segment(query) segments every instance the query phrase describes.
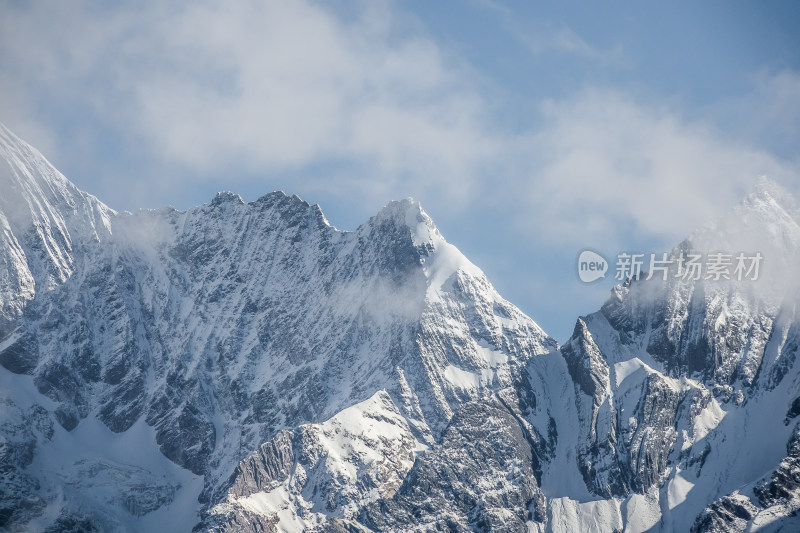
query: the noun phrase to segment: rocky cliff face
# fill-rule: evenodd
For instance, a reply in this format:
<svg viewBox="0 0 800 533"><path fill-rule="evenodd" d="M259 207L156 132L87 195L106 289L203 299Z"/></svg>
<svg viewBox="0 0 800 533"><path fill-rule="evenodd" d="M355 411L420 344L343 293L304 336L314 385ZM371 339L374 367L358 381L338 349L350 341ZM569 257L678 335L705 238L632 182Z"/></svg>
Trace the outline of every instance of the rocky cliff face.
<svg viewBox="0 0 800 533"><path fill-rule="evenodd" d="M5 308L18 309L0 339L0 359L14 387L5 394L25 419L16 390L24 385L66 442L88 425L100 426L114 435L150 432L141 444L184 470L174 484L194 489L202 475L201 508L218 502L237 464L283 430L305 423L318 423L384 390L419 446L436 444L461 405L507 390L513 402L520 368L532 357L558 347L539 327L496 293L483 274L443 239L421 206L410 200L392 203L353 233L332 228L318 208L278 191L249 204L231 193L221 193L209 204L182 213L171 209L117 215L88 195L74 195L87 205L72 206L61 196L54 200L53 212L103 213L106 232L70 248L68 268L31 296L2 302ZM55 515L126 526L129 517L117 507L88 505L81 490L72 492ZM46 272L48 267L35 251L49 246L44 235L42 245L22 240L9 272ZM62 491L63 481L43 468L35 493L48 502ZM7 491L7 523L25 524L36 512L23 512L23 497ZM6 152L28 152L39 169L48 167L44 158L5 131ZM4 191L16 192L9 184L28 179L20 163L4 175ZM65 180L52 169L40 172L46 190ZM15 476L31 471L28 457L8 462ZM51 439L36 437L44 442L31 455L55 455ZM77 235L89 234L89 223L72 230ZM73 238L67 223L63 241ZM76 464L58 464L66 472Z"/></svg>
<svg viewBox="0 0 800 533"><path fill-rule="evenodd" d="M668 280L644 275L617 287L600 311L579 320L572 337L561 349L574 385L580 437L574 452L588 492L620 503L616 520L632 529L628 508L635 502L638 516L653 516L648 527L664 530L687 530L693 525L701 530L726 531L765 523L762 484L743 492L740 486L753 483L777 467L774 475L785 506L795 495L791 480L794 402L800 389L795 362L797 351L796 281L792 278L799 262L800 218L791 196L764 179L730 216L695 233L672 251ZM681 279L678 258L694 253L707 254L722 250L735 253L761 251L766 258L759 280L709 280L704 272L700 280ZM774 514L780 526L797 527L789 512ZM732 494L704 510L708 503L725 494Z"/></svg>
<svg viewBox="0 0 800 533"><path fill-rule="evenodd" d="M765 180L729 217L694 234L671 253L761 251L765 258L761 281L631 280L617 287L601 310L578 320L572 337L562 347L495 291L482 272L445 241L423 209L412 200L393 202L353 233L331 227L318 207L277 191L248 204L232 193L221 193L208 204L183 212L169 208L117 214L69 183L35 150L3 128L0 132L0 383L0 527L15 530L378 531L686 531L741 531L757 526L793 528L800 495L796 473L800 379L795 360L800 339L793 274L800 263L800 214L787 194Z"/></svg>

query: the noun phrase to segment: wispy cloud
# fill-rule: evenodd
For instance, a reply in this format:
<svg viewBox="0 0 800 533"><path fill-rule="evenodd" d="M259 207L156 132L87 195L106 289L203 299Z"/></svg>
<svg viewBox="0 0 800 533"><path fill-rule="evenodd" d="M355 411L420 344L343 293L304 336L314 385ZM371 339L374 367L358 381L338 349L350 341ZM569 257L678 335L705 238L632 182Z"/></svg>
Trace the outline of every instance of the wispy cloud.
<svg viewBox="0 0 800 533"><path fill-rule="evenodd" d="M606 66L621 67L627 66L628 62L622 46L616 45L609 47L603 47L591 44L571 28L563 23L556 23L546 20L538 21L531 25L529 20L522 24L515 12L503 4L490 0L472 0L476 4L490 12L499 19L504 28L534 56L540 56L554 53L571 55L602 64Z"/></svg>
<svg viewBox="0 0 800 533"><path fill-rule="evenodd" d="M544 26L531 30L525 30L511 23L516 38L524 44L532 54L537 55L549 54L554 52L574 55L589 60L610 66L622 67L626 65L626 60L622 47L616 46L606 49L591 45L571 29L565 26L554 27Z"/></svg>
<svg viewBox="0 0 800 533"><path fill-rule="evenodd" d="M531 171L527 200L533 208L521 221L522 225L541 227L556 219L558 224L548 226L548 236L558 241L593 243L597 245L620 246L626 241L653 238L675 243L694 229L722 214L736 204L755 183L757 176L766 174L778 180L791 181L798 169L767 153L730 140L712 125L683 117L681 112L668 107L638 103L628 95L615 90L584 90L573 97L544 104L546 124L529 142L537 154L537 164Z"/></svg>
<svg viewBox="0 0 800 533"><path fill-rule="evenodd" d="M753 89L751 93L743 95L736 95L716 102L710 111L716 122L722 124L738 138L745 142L768 146L783 157L790 158L800 161L800 156L797 152L797 144L800 140L800 71L785 69L775 72L763 70L752 74L751 79Z"/></svg>
<svg viewBox="0 0 800 533"><path fill-rule="evenodd" d="M219 174L228 168L269 173L340 161L358 161L372 176L363 188L375 188L374 180L384 181L383 191L397 189L399 181L410 181L422 189L458 180L461 198L469 189L484 161L496 152L496 142L484 134L484 98L466 82L467 74L428 37L399 23L387 4L369 3L349 21L312 2L229 2L210 1L173 7L158 3L103 10L79 2L64 6L40 3L5 10L1 34L2 49L12 51L1 60L13 98L1 110L12 114L15 107L35 109L37 94L28 88L52 87L71 94L63 100L77 102L98 120L133 135L155 156L195 171L199 175Z"/></svg>
<svg viewBox="0 0 800 533"><path fill-rule="evenodd" d="M409 194L425 198L432 212L445 213L461 209L489 210L519 233L542 227L539 239L565 243L603 243L638 236L668 239L689 231L735 203L758 175L787 176L797 168L701 121L688 119L679 110L632 98L617 89L587 89L544 103L536 127L504 129L484 84L475 83L473 71L390 3L370 2L345 15L314 2L227 2L211 0L189 4L141 3L133 7L97 7L89 2L5 4L0 22L1 114L38 137L50 121L78 114L73 123L93 121L136 147L142 155L178 169L179 180L226 179L231 172L278 176L284 173L304 174L303 190L356 191L377 203ZM786 129L797 128L797 74L788 71L761 82L762 104L752 104L749 114ZM567 27L542 25L540 30L517 34L534 53L562 52L598 61L619 61L619 53L594 47ZM168 180L163 175L141 176L128 189L146 190ZM493 11L510 18L501 6ZM787 101L794 114L786 118Z"/></svg>

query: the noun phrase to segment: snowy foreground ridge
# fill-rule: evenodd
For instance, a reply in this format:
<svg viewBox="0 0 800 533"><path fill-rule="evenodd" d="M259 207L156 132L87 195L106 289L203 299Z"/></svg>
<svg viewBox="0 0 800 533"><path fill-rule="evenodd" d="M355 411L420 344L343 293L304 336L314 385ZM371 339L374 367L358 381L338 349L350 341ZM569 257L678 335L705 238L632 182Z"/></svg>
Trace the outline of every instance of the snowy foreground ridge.
<svg viewBox="0 0 800 533"><path fill-rule="evenodd" d="M0 125L0 531L583 531L800 531L800 330L797 273L800 262L800 211L791 197L766 178L726 217L696 232L672 251L760 251L766 256L760 281L634 281L616 287L600 311L578 318L572 336L562 347L495 290L483 273L443 238L417 202L394 201L352 233L330 226L319 208L277 191L248 204L233 193L221 193L209 203L184 212L169 208L118 214L62 177L39 153Z"/></svg>

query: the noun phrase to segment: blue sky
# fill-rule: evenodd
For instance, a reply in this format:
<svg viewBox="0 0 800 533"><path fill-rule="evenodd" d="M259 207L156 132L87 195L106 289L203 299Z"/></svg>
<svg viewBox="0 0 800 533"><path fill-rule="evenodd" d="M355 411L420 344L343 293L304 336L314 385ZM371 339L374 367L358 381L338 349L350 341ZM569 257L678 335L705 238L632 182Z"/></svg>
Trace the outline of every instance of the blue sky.
<svg viewBox="0 0 800 533"><path fill-rule="evenodd" d="M621 250L665 252L694 229L731 208L764 173L797 194L800 187L800 5L796 2L493 2L488 0L467 2L226 2L211 0L187 4L147 1L123 7L97 2L0 2L0 121L40 149L72 181L120 211L169 204L183 209L209 201L218 190L233 190L249 201L278 188L320 204L333 225L351 230L391 200L411 196L421 201L444 235L486 272L499 291L562 342L570 334L576 316L598 309L612 282L582 285L575 274L575 257L586 246L612 255Z"/></svg>

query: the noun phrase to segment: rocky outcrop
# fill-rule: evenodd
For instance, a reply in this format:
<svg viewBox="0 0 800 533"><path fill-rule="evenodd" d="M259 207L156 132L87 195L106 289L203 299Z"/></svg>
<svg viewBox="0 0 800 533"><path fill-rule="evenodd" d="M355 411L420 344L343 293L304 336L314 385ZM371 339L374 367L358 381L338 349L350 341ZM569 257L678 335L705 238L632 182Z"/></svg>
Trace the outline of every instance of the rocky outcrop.
<svg viewBox="0 0 800 533"><path fill-rule="evenodd" d="M534 467L537 463L530 445L517 421L501 404L486 401L467 404L455 414L440 443L419 457L399 488L392 496L371 503L358 515L358 520L370 530L385 531L429 530L472 531L525 531L527 521L545 521L544 497L539 489Z"/></svg>

